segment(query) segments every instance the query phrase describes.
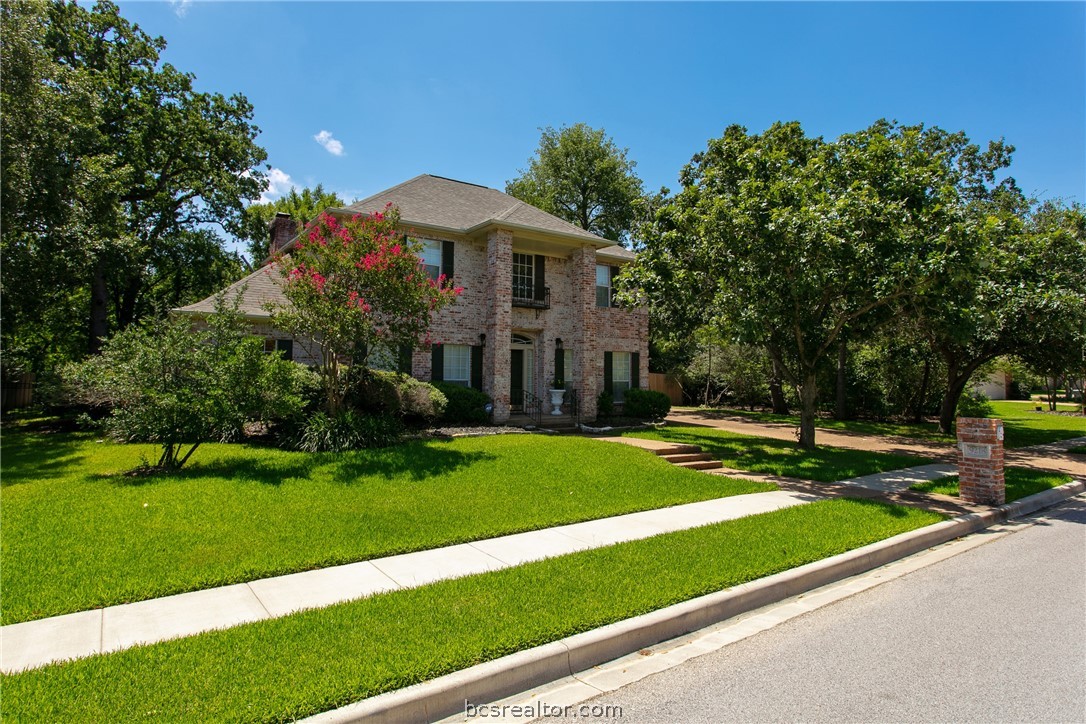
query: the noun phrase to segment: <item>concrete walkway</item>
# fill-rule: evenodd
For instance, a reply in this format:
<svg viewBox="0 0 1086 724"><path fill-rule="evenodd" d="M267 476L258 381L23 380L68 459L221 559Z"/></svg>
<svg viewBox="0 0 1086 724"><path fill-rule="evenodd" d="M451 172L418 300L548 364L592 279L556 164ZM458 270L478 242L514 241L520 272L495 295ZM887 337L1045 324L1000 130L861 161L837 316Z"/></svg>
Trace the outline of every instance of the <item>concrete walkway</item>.
<svg viewBox="0 0 1086 724"><path fill-rule="evenodd" d="M9 673L57 662L284 616L296 611L327 606L388 591L411 588L442 580L493 571L547 558L777 510L817 500L823 497L809 492L783 490L722 498L629 514L283 576L20 623L0 627L0 672Z"/></svg>

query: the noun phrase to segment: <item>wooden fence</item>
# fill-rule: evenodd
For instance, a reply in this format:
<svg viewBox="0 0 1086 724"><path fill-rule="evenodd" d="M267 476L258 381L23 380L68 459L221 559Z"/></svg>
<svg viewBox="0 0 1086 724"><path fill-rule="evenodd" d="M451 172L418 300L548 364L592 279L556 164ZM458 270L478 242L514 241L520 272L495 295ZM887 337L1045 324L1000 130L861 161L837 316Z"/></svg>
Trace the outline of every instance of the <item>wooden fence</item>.
<svg viewBox="0 0 1086 724"><path fill-rule="evenodd" d="M667 395L673 405L681 405L683 402L683 391L678 381L671 375L660 373L653 373L649 372L649 389L655 391L661 392Z"/></svg>

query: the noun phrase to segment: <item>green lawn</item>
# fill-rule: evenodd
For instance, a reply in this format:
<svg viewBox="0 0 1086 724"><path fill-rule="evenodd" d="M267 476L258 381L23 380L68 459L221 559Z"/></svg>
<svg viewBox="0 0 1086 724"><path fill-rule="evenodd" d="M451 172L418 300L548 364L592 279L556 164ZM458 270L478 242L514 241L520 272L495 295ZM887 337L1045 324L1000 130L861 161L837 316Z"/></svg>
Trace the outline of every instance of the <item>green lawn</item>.
<svg viewBox="0 0 1086 724"><path fill-rule="evenodd" d="M1079 455L1086 455L1086 445L1079 445L1068 449L1068 453Z"/></svg>
<svg viewBox="0 0 1086 724"><path fill-rule="evenodd" d="M1047 412L1047 403L1042 404L1044 411L1038 412L1034 409L1038 403L1023 401L991 401L995 416L1003 419L1005 424L1005 447L1010 448L1026 447L1086 435L1086 416L1055 415ZM857 420L840 421L821 417L816 424L817 428L844 431L867 435L898 436L950 443L954 443L954 437L940 434L934 422L925 422L920 424L881 422ZM795 415L776 415L766 412L756 412L734 409L726 409L720 411L764 422L773 422L799 425L799 417ZM1078 404L1058 404L1058 410L1071 412L1078 409Z"/></svg>
<svg viewBox="0 0 1086 724"><path fill-rule="evenodd" d="M552 559L497 572L448 581L258 623L2 677L3 696L0 711L4 721L127 721L153 717L169 721L286 721L323 711L590 629L817 560L942 520L934 513L864 501L836 499Z"/></svg>
<svg viewBox="0 0 1086 724"><path fill-rule="evenodd" d="M801 450L794 442L745 435L707 427L671 425L657 430L628 432L626 436L698 445L728 467L740 470L768 473L824 482L832 482L862 475L925 464L932 461L923 458L844 449L821 446L812 451Z"/></svg>
<svg viewBox="0 0 1086 724"><path fill-rule="evenodd" d="M955 438L940 433L935 422L924 422L917 424L908 423L880 422L861 420L837 420L830 418L819 418L816 422L816 428L838 431L843 431L866 435L881 436L898 436L952 443ZM799 415L778 415L768 412L727 408L719 411L744 417L761 422L774 423L785 423L799 427L800 421Z"/></svg>
<svg viewBox="0 0 1086 724"><path fill-rule="evenodd" d="M1072 477L1068 475L1021 468L1005 468L1006 501L1009 502L1065 484L1072 481ZM953 475L914 485L910 489L922 492L954 496L960 496L958 475Z"/></svg>
<svg viewBox="0 0 1086 724"><path fill-rule="evenodd" d="M186 468L177 476L129 477L119 474L156 455L153 446L102 443L87 435L6 432L3 437L3 533L0 542L3 624L556 525L713 498L770 490L775 486L727 479L680 469L645 452L620 445L579 438L508 435L413 443L381 450L319 455L240 445L208 445L200 449Z"/></svg>
<svg viewBox="0 0 1086 724"><path fill-rule="evenodd" d="M1035 408L1037 403L1021 401L992 401L991 404L995 411L994 416L1000 418L1004 421L1006 448L1015 448L1048 443L1075 437L1086 436L1086 416L1057 415L1047 412L1047 403L1042 403L1043 411L1037 412ZM1077 405L1057 405L1061 411L1072 411L1077 409Z"/></svg>

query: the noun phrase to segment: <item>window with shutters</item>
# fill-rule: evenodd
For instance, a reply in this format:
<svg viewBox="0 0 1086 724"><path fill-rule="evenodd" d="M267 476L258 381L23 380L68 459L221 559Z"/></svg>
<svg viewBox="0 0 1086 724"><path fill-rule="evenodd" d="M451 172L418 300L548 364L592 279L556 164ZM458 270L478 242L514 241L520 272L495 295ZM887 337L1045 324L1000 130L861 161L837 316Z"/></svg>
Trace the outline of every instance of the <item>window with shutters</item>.
<svg viewBox="0 0 1086 724"><path fill-rule="evenodd" d="M513 253L513 298L517 301L529 301L534 300L535 285L534 276L534 255Z"/></svg>
<svg viewBox="0 0 1086 724"><path fill-rule="evenodd" d="M442 243L439 241L424 239L422 242L422 264L428 277L436 282L442 272Z"/></svg>
<svg viewBox="0 0 1086 724"><path fill-rule="evenodd" d="M443 381L464 386L470 386L471 378L471 348L467 345L446 344L444 348L443 359Z"/></svg>
<svg viewBox="0 0 1086 724"><path fill-rule="evenodd" d="M514 252L512 256L512 306L545 309L550 309L550 291L545 282L545 257L541 255L535 255Z"/></svg>
<svg viewBox="0 0 1086 724"><path fill-rule="evenodd" d="M607 265L596 265L596 307L610 307L615 306L615 291L613 285L613 278L616 273L615 268Z"/></svg>
<svg viewBox="0 0 1086 724"><path fill-rule="evenodd" d="M386 345L378 345L371 348L367 357L367 367L371 369L391 372L395 372L399 371L400 361L400 356L396 350Z"/></svg>
<svg viewBox="0 0 1086 724"><path fill-rule="evenodd" d="M293 340L289 339L285 339L265 338L264 343L264 349L265 353L279 353L285 360L293 360Z"/></svg>
<svg viewBox="0 0 1086 724"><path fill-rule="evenodd" d="M631 353L627 352L614 352L612 356L612 392L615 403L622 403L624 400L625 392L631 388Z"/></svg>

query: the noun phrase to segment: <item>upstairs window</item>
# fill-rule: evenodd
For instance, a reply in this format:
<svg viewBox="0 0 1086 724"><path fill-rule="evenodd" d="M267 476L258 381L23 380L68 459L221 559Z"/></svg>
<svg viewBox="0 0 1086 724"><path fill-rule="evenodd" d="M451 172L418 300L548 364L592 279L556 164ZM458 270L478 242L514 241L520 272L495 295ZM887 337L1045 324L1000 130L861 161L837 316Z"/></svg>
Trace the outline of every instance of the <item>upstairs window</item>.
<svg viewBox="0 0 1086 724"><path fill-rule="evenodd" d="M513 253L513 284L512 293L514 300L534 300L535 288L534 262L533 255L527 254Z"/></svg>
<svg viewBox="0 0 1086 724"><path fill-rule="evenodd" d="M596 265L596 307L611 307L615 306L615 291L613 281L617 273L617 268L606 265Z"/></svg>
<svg viewBox="0 0 1086 724"><path fill-rule="evenodd" d="M420 264L423 268L428 278L436 282L443 273L448 281L454 276L454 242L421 239L421 245Z"/></svg>

